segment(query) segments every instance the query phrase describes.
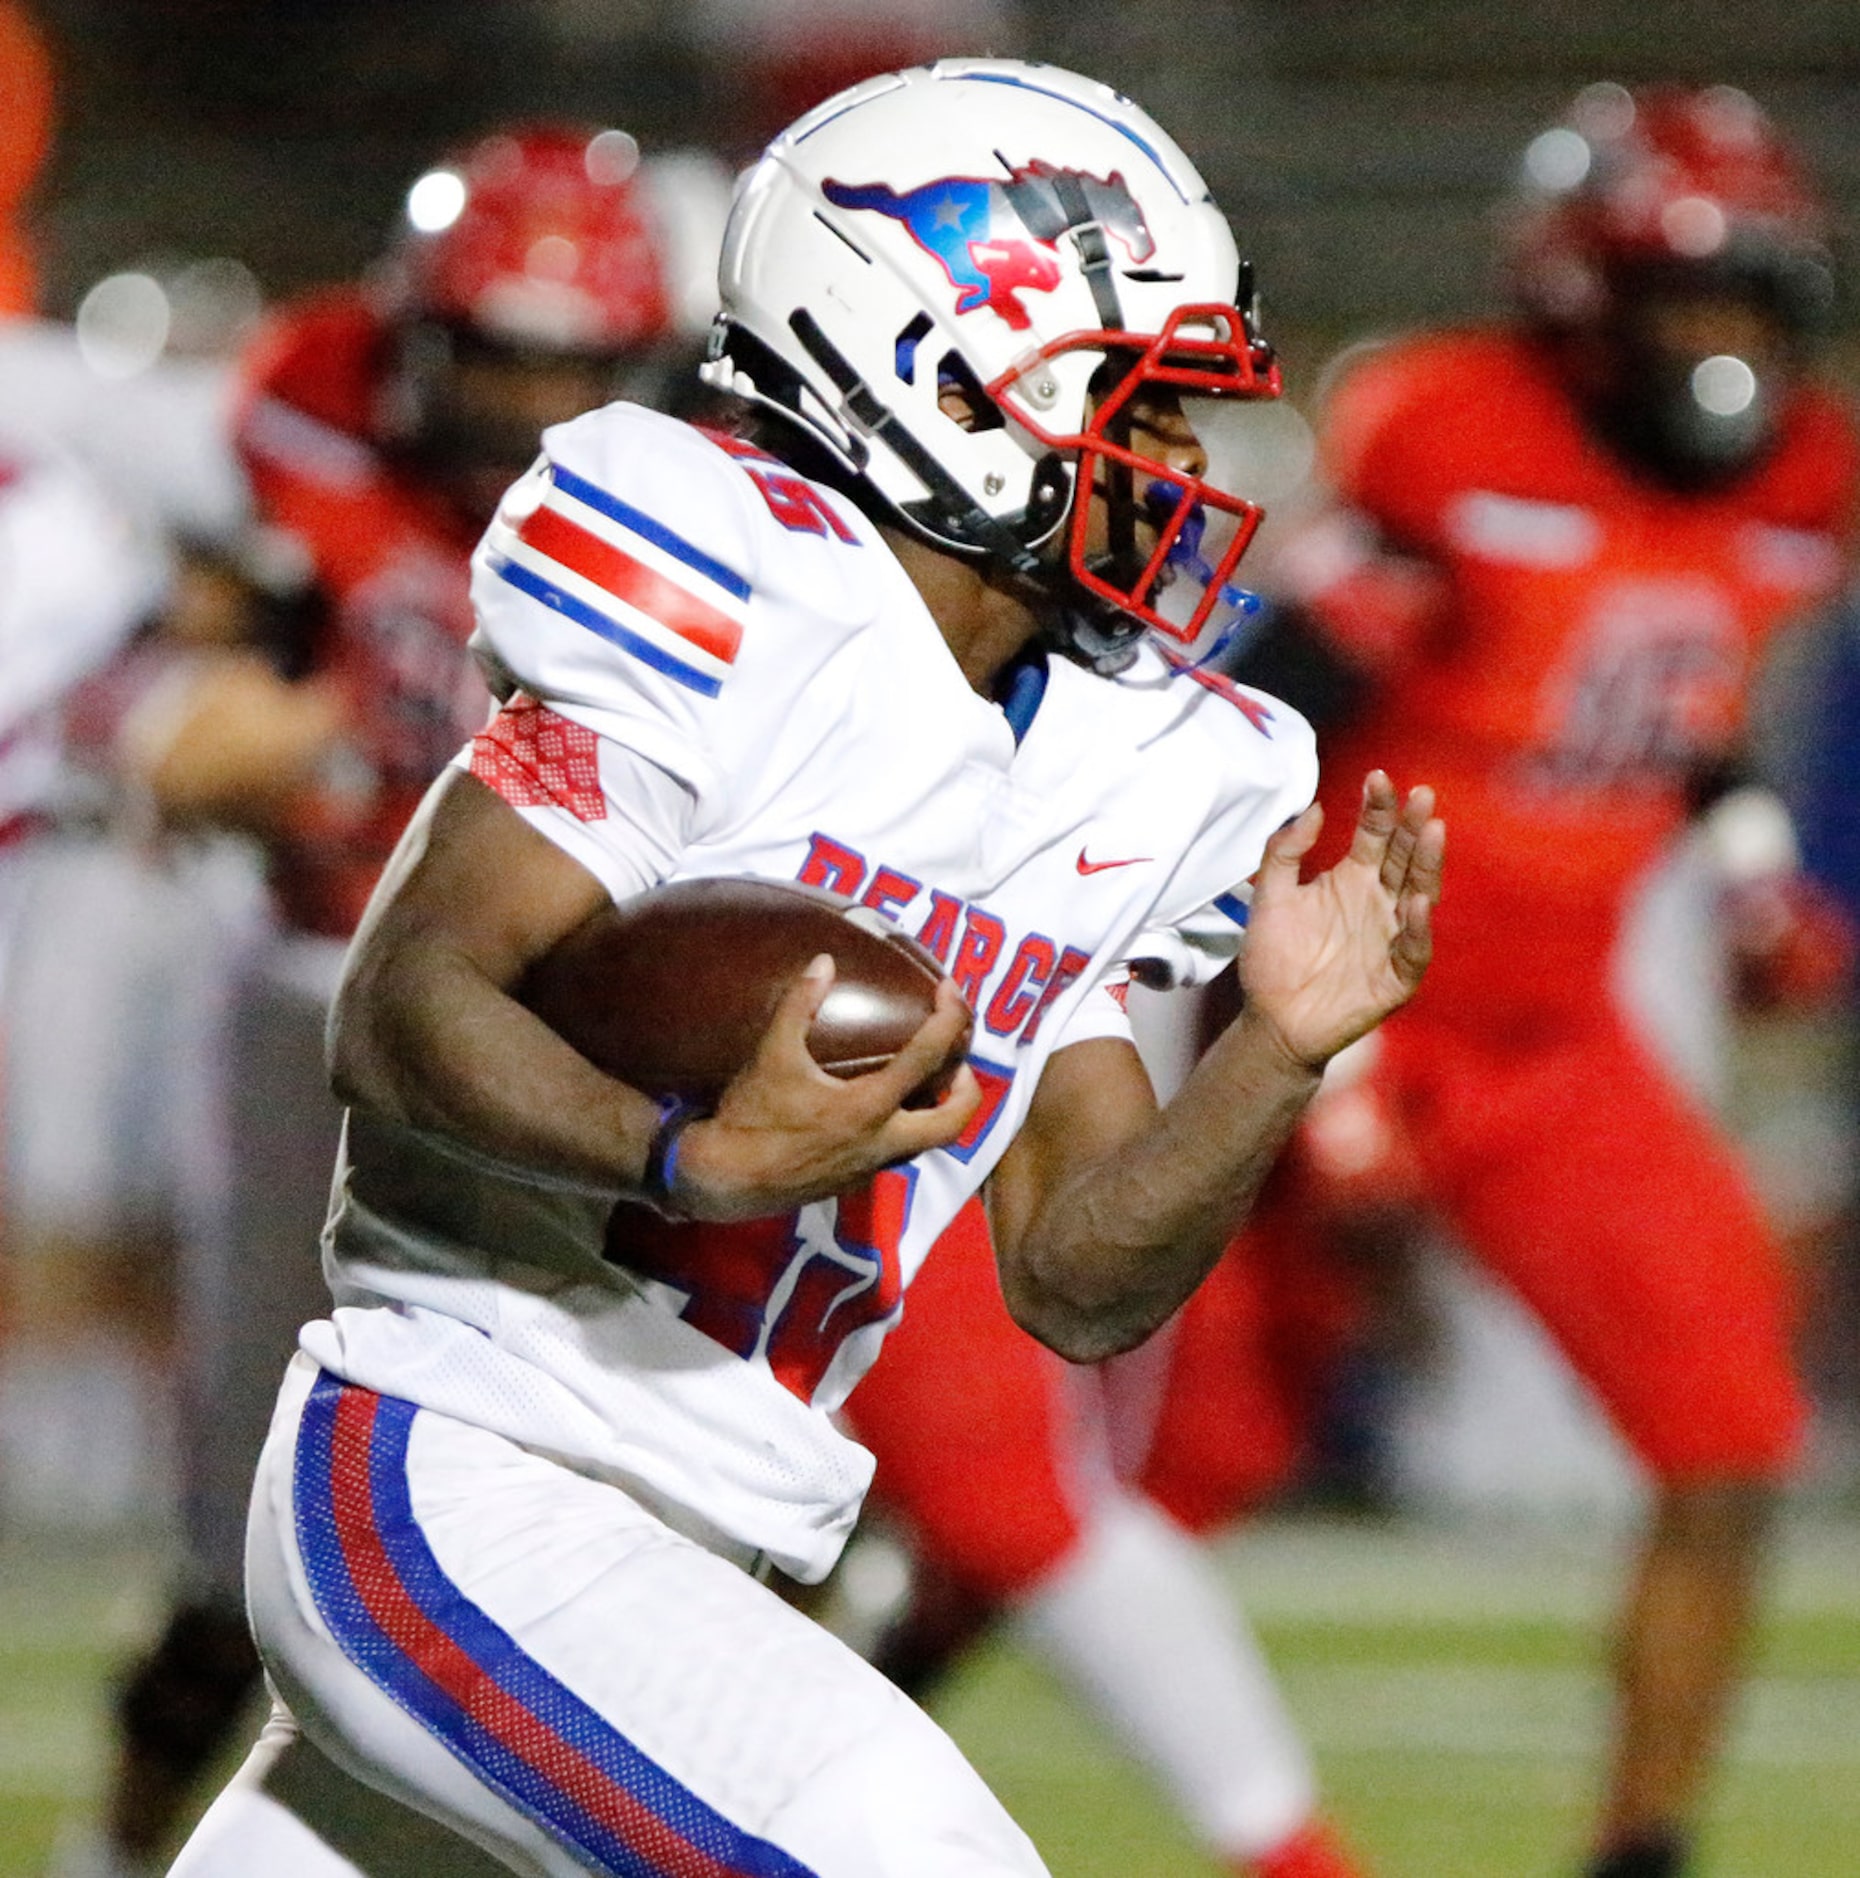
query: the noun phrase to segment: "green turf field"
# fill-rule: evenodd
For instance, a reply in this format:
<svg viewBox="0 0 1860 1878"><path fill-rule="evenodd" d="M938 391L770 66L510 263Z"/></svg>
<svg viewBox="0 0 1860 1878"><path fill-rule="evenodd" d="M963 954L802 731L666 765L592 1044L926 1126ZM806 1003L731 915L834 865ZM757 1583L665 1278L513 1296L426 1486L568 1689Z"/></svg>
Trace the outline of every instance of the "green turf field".
<svg viewBox="0 0 1860 1878"><path fill-rule="evenodd" d="M1608 1539L1561 1529L1451 1530L1278 1521L1225 1548L1222 1565L1252 1609L1318 1755L1335 1811L1383 1878L1550 1878L1570 1874L1588 1803L1602 1713L1596 1616L1615 1563ZM1860 1527L1817 1519L1792 1529L1757 1678L1744 1705L1698 1878L1853 1878L1860 1870ZM159 1559L147 1546L35 1547L0 1543L0 1878L35 1878L61 1813L84 1806L99 1777L105 1680L112 1661L149 1623ZM937 1711L1044 1850L1057 1878L1197 1878L1209 1871L1146 1785L1025 1659L1003 1646L977 1654L947 1691Z"/></svg>

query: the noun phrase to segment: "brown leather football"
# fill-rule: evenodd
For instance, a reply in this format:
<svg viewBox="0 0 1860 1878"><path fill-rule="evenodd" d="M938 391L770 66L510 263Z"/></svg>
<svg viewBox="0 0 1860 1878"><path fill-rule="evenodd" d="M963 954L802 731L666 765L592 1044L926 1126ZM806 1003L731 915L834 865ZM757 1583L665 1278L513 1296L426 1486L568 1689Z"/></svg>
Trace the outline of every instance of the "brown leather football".
<svg viewBox="0 0 1860 1878"><path fill-rule="evenodd" d="M821 889L747 878L723 877L676 883L599 910L532 967L517 989L521 1001L597 1067L647 1093L710 1104L753 1054L786 988L823 951L834 958L837 977L808 1034L809 1053L828 1072L848 1078L880 1067L914 1034L931 1012L943 968L928 950L874 912ZM906 1106L929 1105L947 1088L966 1051L967 1034L946 1063L910 1096Z"/></svg>

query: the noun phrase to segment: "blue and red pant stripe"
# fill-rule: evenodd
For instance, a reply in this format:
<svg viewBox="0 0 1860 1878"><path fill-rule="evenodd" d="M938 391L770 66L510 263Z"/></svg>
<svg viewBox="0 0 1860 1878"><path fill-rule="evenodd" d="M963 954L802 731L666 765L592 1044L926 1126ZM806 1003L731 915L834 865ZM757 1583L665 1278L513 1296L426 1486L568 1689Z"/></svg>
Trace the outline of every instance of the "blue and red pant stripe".
<svg viewBox="0 0 1860 1878"><path fill-rule="evenodd" d="M298 1434L294 1504L297 1539L317 1608L345 1655L494 1791L610 1878L811 1878L808 1868L772 1844L734 1826L627 1740L612 1724L549 1673L446 1576L413 1516L405 1464L416 1405L341 1382L325 1373L311 1389Z"/></svg>

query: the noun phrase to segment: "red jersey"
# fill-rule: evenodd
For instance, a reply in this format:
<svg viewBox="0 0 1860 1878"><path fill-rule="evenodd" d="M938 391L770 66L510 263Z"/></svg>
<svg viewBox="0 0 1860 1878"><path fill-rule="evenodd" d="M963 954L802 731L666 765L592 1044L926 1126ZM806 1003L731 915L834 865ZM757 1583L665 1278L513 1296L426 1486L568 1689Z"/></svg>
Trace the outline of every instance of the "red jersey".
<svg viewBox="0 0 1860 1878"><path fill-rule="evenodd" d="M352 749L292 831L274 844L271 875L282 913L300 929L337 936L351 933L386 859L429 783L485 720L491 700L466 646L472 625L468 560L477 532L441 497L410 479L379 446L392 334L358 291L337 290L288 309L262 332L246 364L246 390L236 423L236 441L262 520L300 540L329 603L328 619L311 651L312 670L343 685L352 702Z"/></svg>
<svg viewBox="0 0 1860 1878"><path fill-rule="evenodd" d="M1472 1007L1475 1023L1512 1010L1529 1026L1566 1000L1600 998L1623 901L1631 883L1685 819L1687 778L1736 745L1756 658L1777 628L1832 592L1842 571L1842 535L1856 471L1850 420L1828 393L1804 389L1786 410L1776 448L1728 488L1681 495L1637 477L1590 434L1548 351L1520 332L1462 331L1404 340L1366 354L1343 376L1327 415L1328 474L1346 508L1288 547L1288 579L1347 656L1376 680L1368 705L1324 750L1325 794L1333 835L1351 828L1362 775L1379 764L1402 786L1433 782L1452 830L1452 886L1439 914L1427 1006L1437 1020Z"/></svg>

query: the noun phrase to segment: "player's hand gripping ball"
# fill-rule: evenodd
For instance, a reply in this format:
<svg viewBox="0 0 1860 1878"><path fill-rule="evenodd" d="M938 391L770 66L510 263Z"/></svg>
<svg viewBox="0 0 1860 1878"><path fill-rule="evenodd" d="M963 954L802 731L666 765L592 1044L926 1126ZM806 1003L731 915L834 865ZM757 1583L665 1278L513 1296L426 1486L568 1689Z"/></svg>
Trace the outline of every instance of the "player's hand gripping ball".
<svg viewBox="0 0 1860 1878"><path fill-rule="evenodd" d="M646 1093L712 1107L731 1078L751 1060L783 994L816 955L829 953L836 977L809 1030L807 1044L814 1061L834 1076L852 1077L878 1068L905 1044L931 1014L943 969L932 953L874 911L817 888L745 878L709 878L661 887L595 913L532 967L518 988L521 1001L598 1068ZM946 1092L966 1053L967 1032L943 1065L907 1098L906 1107L930 1107Z"/></svg>

